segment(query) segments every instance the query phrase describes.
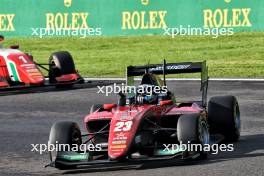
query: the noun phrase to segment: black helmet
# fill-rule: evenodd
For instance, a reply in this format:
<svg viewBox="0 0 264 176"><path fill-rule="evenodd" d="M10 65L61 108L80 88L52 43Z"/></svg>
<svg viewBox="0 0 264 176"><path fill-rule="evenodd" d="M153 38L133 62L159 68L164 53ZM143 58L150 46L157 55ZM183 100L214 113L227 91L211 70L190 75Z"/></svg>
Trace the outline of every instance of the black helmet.
<svg viewBox="0 0 264 176"><path fill-rule="evenodd" d="M154 91L155 87L154 85L148 84L142 84L144 85L139 85L137 88L137 102L140 104L145 104L143 103L150 104L155 104L157 103L157 99L158 97L156 92Z"/></svg>

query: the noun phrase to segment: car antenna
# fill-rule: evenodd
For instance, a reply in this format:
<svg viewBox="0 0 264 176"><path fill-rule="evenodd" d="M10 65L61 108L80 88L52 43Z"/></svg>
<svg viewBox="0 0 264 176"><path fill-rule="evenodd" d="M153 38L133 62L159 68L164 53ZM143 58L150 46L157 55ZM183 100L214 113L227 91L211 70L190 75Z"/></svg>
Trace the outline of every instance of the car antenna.
<svg viewBox="0 0 264 176"><path fill-rule="evenodd" d="M150 63L150 58L148 61L148 66Z"/></svg>
<svg viewBox="0 0 264 176"><path fill-rule="evenodd" d="M164 82L164 86L166 86L166 59L164 59L163 62L163 76Z"/></svg>
<svg viewBox="0 0 264 176"><path fill-rule="evenodd" d="M145 70L145 74L149 73L149 69L148 71L149 68L146 68ZM148 60L147 66L149 66L150 62L150 60Z"/></svg>

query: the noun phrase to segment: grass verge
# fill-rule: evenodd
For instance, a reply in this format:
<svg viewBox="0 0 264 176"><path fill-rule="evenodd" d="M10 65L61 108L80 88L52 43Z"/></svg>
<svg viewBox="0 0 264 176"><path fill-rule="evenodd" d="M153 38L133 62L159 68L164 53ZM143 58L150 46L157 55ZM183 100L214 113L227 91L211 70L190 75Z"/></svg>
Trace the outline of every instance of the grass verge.
<svg viewBox="0 0 264 176"><path fill-rule="evenodd" d="M126 65L143 65L149 63L161 63L164 58L169 62L194 61L199 61L206 60L209 65L209 77L230 77L259 78L264 77L264 32L252 32L250 33L237 33L232 36L221 36L215 39L210 36L180 36L173 38L165 36L142 36L120 37L92 37L83 39L74 37L70 38L66 37L54 38L14 38L6 39L5 45L19 44L22 51L31 53L37 62L42 63L46 63L51 53L55 51L64 50L70 51L73 56L77 68L83 76L92 77L124 77ZM186 77L194 77L188 75Z"/></svg>

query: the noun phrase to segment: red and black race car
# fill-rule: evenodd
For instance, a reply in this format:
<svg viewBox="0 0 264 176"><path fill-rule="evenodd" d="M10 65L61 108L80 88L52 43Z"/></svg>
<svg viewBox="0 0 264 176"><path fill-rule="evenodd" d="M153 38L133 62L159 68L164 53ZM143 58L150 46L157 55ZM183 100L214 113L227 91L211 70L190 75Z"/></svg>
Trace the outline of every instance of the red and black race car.
<svg viewBox="0 0 264 176"><path fill-rule="evenodd" d="M75 68L74 62L69 52L64 51L56 52L51 55L47 64L39 64L34 61L32 56L26 53L20 51L18 46L12 46L9 48L3 48L1 44L0 45L0 90L5 90L23 88L27 87L42 86L46 85L45 82L45 77L39 68L46 70L48 73L49 83L48 85L63 86L67 86L71 85L75 83L79 83L83 82L83 78L78 74ZM4 36L0 36L0 42L4 41ZM47 66L48 68L44 67Z"/></svg>
<svg viewBox="0 0 264 176"><path fill-rule="evenodd" d="M207 105L208 69L205 62L199 62L173 63L167 64L164 60L164 64L140 66L131 66L127 67L127 86L135 86L134 79L135 76L143 76L140 84L126 94L120 91L120 101L116 104L112 104L92 105L90 114L84 118L84 125L88 133L82 135L78 123L67 121L57 122L51 128L49 140L49 144L67 144L71 146L95 145L94 150L85 151L81 150L69 151L50 151L51 164L47 165L62 169L70 169L82 166L91 166L99 164L105 165L110 164L125 163L170 159L181 159L185 160L202 158L206 158L209 151L203 149L204 145L217 144L224 140L230 142L237 141L240 136L240 115L239 106L237 100L234 96L220 96L212 97ZM172 92L168 91L154 92L148 90L152 88L163 90L166 85L165 74L194 73L201 72L201 87L202 99L198 101L177 102ZM177 147L181 144L198 144L200 147L194 151L189 148ZM164 82L155 75L164 75Z"/></svg>

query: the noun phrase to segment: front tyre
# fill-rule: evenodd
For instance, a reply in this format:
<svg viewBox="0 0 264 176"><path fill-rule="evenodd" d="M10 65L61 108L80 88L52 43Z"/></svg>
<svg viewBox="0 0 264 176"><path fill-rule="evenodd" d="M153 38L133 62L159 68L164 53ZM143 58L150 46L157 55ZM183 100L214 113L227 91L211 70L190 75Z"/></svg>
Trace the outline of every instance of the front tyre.
<svg viewBox="0 0 264 176"><path fill-rule="evenodd" d="M62 75L64 75L76 73L75 66L73 59L71 55L68 51L58 51L60 52L56 52L52 53L49 59L49 79L50 83L56 83L56 77L58 77Z"/></svg>
<svg viewBox="0 0 264 176"><path fill-rule="evenodd" d="M199 144L196 146L201 146L197 148L197 151L188 151L184 152L186 156L183 157L189 157L191 153L199 153L201 159L206 159L208 151L203 150L206 145L209 145L209 131L207 121L198 114L185 114L187 115L182 115L179 119L177 125L177 134L178 140L184 144Z"/></svg>
<svg viewBox="0 0 264 176"><path fill-rule="evenodd" d="M80 129L77 123L69 121L61 121L63 122L58 122L54 124L53 125L51 128L49 138L49 144L57 145L60 144L65 144L70 146L70 148L74 145L80 146L82 143L82 141ZM60 151L56 151L54 150L49 152L51 162L54 162L56 159ZM59 165L56 165L56 161L55 163L55 167L59 169L64 169L64 167Z"/></svg>

